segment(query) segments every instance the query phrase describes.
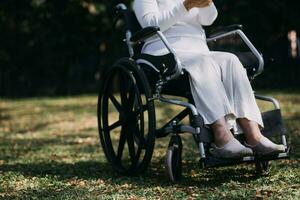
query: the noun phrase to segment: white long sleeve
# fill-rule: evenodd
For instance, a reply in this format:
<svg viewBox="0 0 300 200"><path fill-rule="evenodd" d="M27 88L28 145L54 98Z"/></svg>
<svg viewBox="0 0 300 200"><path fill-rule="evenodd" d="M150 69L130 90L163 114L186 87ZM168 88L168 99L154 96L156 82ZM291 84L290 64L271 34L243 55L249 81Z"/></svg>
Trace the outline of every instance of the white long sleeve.
<svg viewBox="0 0 300 200"><path fill-rule="evenodd" d="M201 25L208 26L212 24L214 22L218 15L218 12L213 2L210 6L203 8L198 8L198 21Z"/></svg>
<svg viewBox="0 0 300 200"><path fill-rule="evenodd" d="M142 27L153 26L159 26L162 32L168 29L177 22L186 14L188 13L182 2L180 2L176 4L172 7L167 10L159 10L158 5L156 0L135 0L134 3L134 8L136 16L138 20Z"/></svg>
<svg viewBox="0 0 300 200"><path fill-rule="evenodd" d="M164 34L167 39L171 42L171 38L195 38L196 40L201 41L203 48L208 49L206 42L206 38L205 31L201 25L211 25L216 18L218 13L214 4L210 5L209 7L203 8L193 8L188 11L183 4L184 0L135 0L133 7L137 18L142 27L153 26L158 26ZM142 50L144 53L148 50L153 48L156 44L163 44L158 36L154 35L146 40Z"/></svg>

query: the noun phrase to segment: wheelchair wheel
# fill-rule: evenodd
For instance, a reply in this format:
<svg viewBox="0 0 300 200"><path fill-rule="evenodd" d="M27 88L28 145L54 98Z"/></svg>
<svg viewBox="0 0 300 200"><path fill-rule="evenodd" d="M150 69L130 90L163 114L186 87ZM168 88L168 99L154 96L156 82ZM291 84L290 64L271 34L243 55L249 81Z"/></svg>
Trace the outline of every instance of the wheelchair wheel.
<svg viewBox="0 0 300 200"><path fill-rule="evenodd" d="M255 164L255 170L257 174L261 174L266 175L269 173L269 161L256 161Z"/></svg>
<svg viewBox="0 0 300 200"><path fill-rule="evenodd" d="M165 164L167 172L168 175L170 180L173 182L179 181L181 179L182 175L182 142L180 136L176 135L174 136L172 136L170 141L166 156Z"/></svg>
<svg viewBox="0 0 300 200"><path fill-rule="evenodd" d="M147 80L142 70L131 60L126 58L120 60L109 69L106 73L100 90L98 102L98 122L100 141L106 157L108 161L116 172L126 175L136 175L141 172L145 171L151 160L155 139L155 117L154 102L149 99L153 97Z"/></svg>

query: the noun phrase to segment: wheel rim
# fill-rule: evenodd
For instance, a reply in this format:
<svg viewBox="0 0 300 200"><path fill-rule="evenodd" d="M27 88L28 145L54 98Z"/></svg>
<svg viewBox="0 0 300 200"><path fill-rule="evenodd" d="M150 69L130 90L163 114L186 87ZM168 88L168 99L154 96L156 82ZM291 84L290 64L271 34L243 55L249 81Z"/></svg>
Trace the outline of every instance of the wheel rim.
<svg viewBox="0 0 300 200"><path fill-rule="evenodd" d="M122 66L115 66L108 75L104 84L103 94L100 100L101 107L99 125L101 130L100 137L107 159L119 173L136 173L146 167L150 161L152 154L154 142L154 130L155 130L153 102L146 101L149 97L146 90L148 89L144 83L134 70L130 70ZM117 119L113 120L111 116L117 113Z"/></svg>

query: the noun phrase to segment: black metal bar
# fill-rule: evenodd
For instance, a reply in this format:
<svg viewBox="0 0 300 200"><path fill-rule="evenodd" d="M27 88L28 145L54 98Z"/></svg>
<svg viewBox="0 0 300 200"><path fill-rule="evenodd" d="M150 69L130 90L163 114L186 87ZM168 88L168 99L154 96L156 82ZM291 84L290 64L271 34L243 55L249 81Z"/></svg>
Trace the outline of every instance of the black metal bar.
<svg viewBox="0 0 300 200"><path fill-rule="evenodd" d="M165 137L170 134L170 132L165 130L169 127L171 127L173 122L176 121L176 123L180 122L182 120L187 116L190 114L190 109L188 108L186 108L170 120L162 127L156 130L156 138L160 138Z"/></svg>

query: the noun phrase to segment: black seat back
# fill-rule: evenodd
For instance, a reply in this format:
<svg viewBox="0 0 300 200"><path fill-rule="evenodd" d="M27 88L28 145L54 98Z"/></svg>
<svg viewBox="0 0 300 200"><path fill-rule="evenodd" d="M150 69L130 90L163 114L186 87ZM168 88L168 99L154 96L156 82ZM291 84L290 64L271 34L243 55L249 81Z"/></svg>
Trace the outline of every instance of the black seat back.
<svg viewBox="0 0 300 200"><path fill-rule="evenodd" d="M139 23L133 10L132 10L128 8L124 9L119 7L120 8L116 8L116 12L115 23L116 25L116 22L121 21L123 32L124 38L126 38L126 35L125 35L127 31L130 31L132 35L143 28L141 26ZM140 54L143 44L144 43L139 43L134 46L134 50L135 54Z"/></svg>
<svg viewBox="0 0 300 200"><path fill-rule="evenodd" d="M118 9L117 7L116 12L116 19L114 20L124 20L125 27L124 27L126 31L128 30L133 34L139 30L143 29L142 28L139 23L134 12L135 11L130 10L129 8L125 9Z"/></svg>
<svg viewBox="0 0 300 200"><path fill-rule="evenodd" d="M247 74L250 80L253 80L255 76L259 73L259 61L258 59L248 46L246 46L245 42L237 35L231 35L226 37L208 42L209 49L212 51L218 51L229 52L235 54L239 59L244 67L247 71Z"/></svg>

